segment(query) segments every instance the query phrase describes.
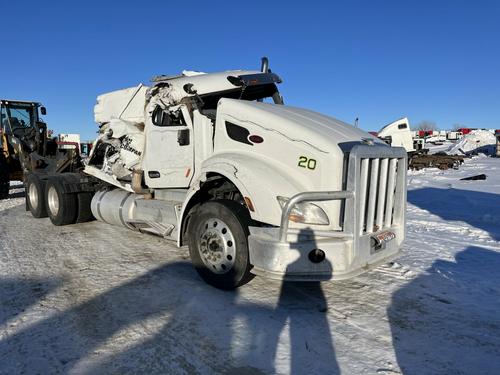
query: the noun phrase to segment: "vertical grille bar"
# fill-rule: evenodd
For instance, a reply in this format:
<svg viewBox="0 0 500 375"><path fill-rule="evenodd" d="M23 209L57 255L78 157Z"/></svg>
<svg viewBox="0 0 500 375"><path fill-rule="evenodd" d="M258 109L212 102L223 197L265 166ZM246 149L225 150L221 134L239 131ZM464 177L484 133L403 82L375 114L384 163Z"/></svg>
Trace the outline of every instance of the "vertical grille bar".
<svg viewBox="0 0 500 375"><path fill-rule="evenodd" d="M366 195L368 178L369 164L369 159L362 159L361 164L360 183L358 201L359 199L359 223L360 227L359 230L360 234L363 234L365 222L366 200Z"/></svg>
<svg viewBox="0 0 500 375"><path fill-rule="evenodd" d="M394 202L393 225L397 224L398 225L403 223L404 214L406 199L406 192L405 188L406 180L406 164L405 159L397 159L396 178L396 184Z"/></svg>
<svg viewBox="0 0 500 375"><path fill-rule="evenodd" d="M368 199L368 209L366 223L366 233L373 233L374 218L375 214L375 209L377 194L377 186L379 167L379 159L373 159L371 163L371 167L370 184Z"/></svg>
<svg viewBox="0 0 500 375"><path fill-rule="evenodd" d="M385 227L390 227L392 224L393 207L396 181L396 173L397 159L391 159L390 161L388 175L387 199L385 211Z"/></svg>
<svg viewBox="0 0 500 375"><path fill-rule="evenodd" d="M377 230L382 228L384 223L385 204L387 183L388 158L382 158L380 164L380 174L378 188L378 200L377 205L376 222Z"/></svg>

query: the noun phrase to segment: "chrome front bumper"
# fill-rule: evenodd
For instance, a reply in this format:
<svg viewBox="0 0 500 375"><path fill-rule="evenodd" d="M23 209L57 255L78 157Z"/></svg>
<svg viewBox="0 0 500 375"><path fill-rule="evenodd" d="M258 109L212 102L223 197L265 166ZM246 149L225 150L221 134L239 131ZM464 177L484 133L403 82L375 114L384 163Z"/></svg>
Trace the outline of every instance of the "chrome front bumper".
<svg viewBox="0 0 500 375"><path fill-rule="evenodd" d="M366 235L358 239L358 247L355 252L355 241L348 234L344 237L323 237L312 230L308 230L296 233L290 233L286 242L279 241L279 228L260 228L252 227L249 239L250 261L253 266L252 273L274 279L293 281L317 281L334 279L338 280L353 277L379 265L387 262L397 257L400 253L402 238L396 232L396 238L385 244L384 249L376 250L372 244L372 235ZM316 250L324 251L325 259L318 263L311 261L310 254Z"/></svg>

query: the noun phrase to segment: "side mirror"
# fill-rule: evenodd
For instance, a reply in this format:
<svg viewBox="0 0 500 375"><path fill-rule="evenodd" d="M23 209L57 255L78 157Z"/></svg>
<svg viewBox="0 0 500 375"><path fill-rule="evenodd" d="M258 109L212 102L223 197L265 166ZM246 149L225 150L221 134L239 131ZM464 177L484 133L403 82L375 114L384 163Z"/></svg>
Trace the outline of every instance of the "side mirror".
<svg viewBox="0 0 500 375"><path fill-rule="evenodd" d="M40 109L40 111L42 115L46 115L47 112L45 107L43 105Z"/></svg>
<svg viewBox="0 0 500 375"><path fill-rule="evenodd" d="M162 115L162 111L160 107L158 106L156 106L152 114L152 121L154 125L161 125Z"/></svg>

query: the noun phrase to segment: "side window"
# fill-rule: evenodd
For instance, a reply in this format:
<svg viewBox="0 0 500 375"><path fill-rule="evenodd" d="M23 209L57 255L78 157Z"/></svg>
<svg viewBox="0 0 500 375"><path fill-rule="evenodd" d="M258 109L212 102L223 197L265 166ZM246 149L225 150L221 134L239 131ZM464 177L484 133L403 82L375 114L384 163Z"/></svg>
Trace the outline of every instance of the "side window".
<svg viewBox="0 0 500 375"><path fill-rule="evenodd" d="M174 113L163 110L159 105L154 110L152 114L152 121L154 125L159 126L185 126L186 124L183 117L181 111L174 112Z"/></svg>
<svg viewBox="0 0 500 375"><path fill-rule="evenodd" d="M33 110L31 106L22 105L18 106L11 105L8 107L2 105L1 116L0 114L1 122L1 126L9 132L18 129L24 129L32 127L35 121L34 114Z"/></svg>
<svg viewBox="0 0 500 375"><path fill-rule="evenodd" d="M407 128L407 124L399 124L398 127L398 129L406 129Z"/></svg>

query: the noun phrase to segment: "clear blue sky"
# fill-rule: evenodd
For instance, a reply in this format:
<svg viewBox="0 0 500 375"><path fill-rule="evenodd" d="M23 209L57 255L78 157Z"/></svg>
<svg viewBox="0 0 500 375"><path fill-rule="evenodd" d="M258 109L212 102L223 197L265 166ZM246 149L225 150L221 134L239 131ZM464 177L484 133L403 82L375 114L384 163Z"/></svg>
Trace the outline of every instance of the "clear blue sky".
<svg viewBox="0 0 500 375"><path fill-rule="evenodd" d="M58 132L80 132L84 138L93 138L97 127L93 121L93 107L97 94L148 82L153 75L178 73L183 69L214 71L245 68L259 69L261 55L269 56L271 68L281 76L284 82L280 87L287 104L310 108L352 123L357 116L363 129L374 130L402 116L408 116L413 124L426 120L435 121L440 128L450 128L455 122L474 127L500 128L500 1L288 1L227 1L78 1L3 1L1 5L1 31L2 37L0 97L41 101L48 107L48 126Z"/></svg>

